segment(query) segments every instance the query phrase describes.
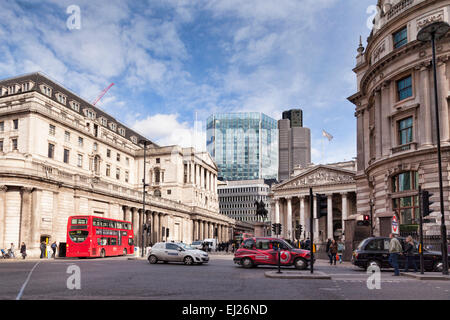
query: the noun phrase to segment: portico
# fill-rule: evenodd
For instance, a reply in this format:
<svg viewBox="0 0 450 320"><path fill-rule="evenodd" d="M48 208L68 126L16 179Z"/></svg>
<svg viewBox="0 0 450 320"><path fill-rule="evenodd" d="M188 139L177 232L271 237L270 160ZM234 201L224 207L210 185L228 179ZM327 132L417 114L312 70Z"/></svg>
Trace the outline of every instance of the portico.
<svg viewBox="0 0 450 320"><path fill-rule="evenodd" d="M345 231L345 221L349 219L355 219L356 209L356 186L354 180L354 171L350 169L352 165L345 167L342 163L334 165L323 165L313 166L299 171L298 174L282 183L273 187L271 197L275 210L272 214L272 221L282 223L282 233L281 237L292 240L303 240L310 237L310 200L309 189L313 187L313 197L312 201L313 209L314 242L325 242L328 238L337 239L341 238ZM316 198L316 194L324 194L327 198L327 216L319 218L317 217ZM295 236L295 230L297 225L303 226L303 231L299 239Z"/></svg>

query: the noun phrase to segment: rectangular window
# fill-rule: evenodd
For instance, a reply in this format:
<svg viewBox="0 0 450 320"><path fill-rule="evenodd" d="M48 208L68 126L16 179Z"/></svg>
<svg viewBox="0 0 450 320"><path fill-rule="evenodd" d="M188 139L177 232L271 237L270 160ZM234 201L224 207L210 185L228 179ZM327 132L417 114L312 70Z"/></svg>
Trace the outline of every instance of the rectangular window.
<svg viewBox="0 0 450 320"><path fill-rule="evenodd" d="M69 151L68 149L64 149L64 157L63 159L64 163L69 163Z"/></svg>
<svg viewBox="0 0 450 320"><path fill-rule="evenodd" d="M94 142L93 146L93 150L96 151L97 151L98 147L98 144Z"/></svg>
<svg viewBox="0 0 450 320"><path fill-rule="evenodd" d="M14 130L18 130L18 121L20 120L16 119L14 120L13 121L13 128Z"/></svg>
<svg viewBox="0 0 450 320"><path fill-rule="evenodd" d="M156 163L159 164L160 162L160 158L156 158Z"/></svg>
<svg viewBox="0 0 450 320"><path fill-rule="evenodd" d="M110 158L111 154L111 150L109 149L107 149L107 157Z"/></svg>
<svg viewBox="0 0 450 320"><path fill-rule="evenodd" d="M413 142L413 117L409 117L407 118L399 121L398 124L399 144L402 145L407 144Z"/></svg>
<svg viewBox="0 0 450 320"><path fill-rule="evenodd" d="M81 137L78 138L78 143L79 147L83 147L84 143L84 139Z"/></svg>
<svg viewBox="0 0 450 320"><path fill-rule="evenodd" d="M412 76L408 76L408 77L402 79L398 81L397 80L397 84L398 100L400 101L412 96L413 92L412 91Z"/></svg>
<svg viewBox="0 0 450 320"><path fill-rule="evenodd" d="M407 27L406 27L395 33L394 34L393 36L394 40L394 48L396 49L401 47L407 44L408 41L407 36Z"/></svg>
<svg viewBox="0 0 450 320"><path fill-rule="evenodd" d="M119 163L120 161L120 155L118 152L117 155L116 159Z"/></svg>
<svg viewBox="0 0 450 320"><path fill-rule="evenodd" d="M56 130L55 126L50 124L49 127L49 135L54 136L55 134L55 130Z"/></svg>
<svg viewBox="0 0 450 320"><path fill-rule="evenodd" d="M129 180L129 173L127 170L125 173L125 182L128 182Z"/></svg>
<svg viewBox="0 0 450 320"><path fill-rule="evenodd" d="M120 180L120 170L118 167L116 170L116 179L119 180Z"/></svg>
<svg viewBox="0 0 450 320"><path fill-rule="evenodd" d="M109 177L110 175L110 165L106 165L106 176Z"/></svg>
<svg viewBox="0 0 450 320"><path fill-rule="evenodd" d="M79 153L77 161L77 166L81 168L83 163L83 155L80 155Z"/></svg>
<svg viewBox="0 0 450 320"><path fill-rule="evenodd" d="M66 142L70 142L70 132L66 131L65 132L65 140Z"/></svg>
<svg viewBox="0 0 450 320"><path fill-rule="evenodd" d="M129 166L129 159L130 158L126 157L126 165Z"/></svg>
<svg viewBox="0 0 450 320"><path fill-rule="evenodd" d="M53 144L49 143L48 146L48 158L52 158L52 159L54 158L54 154L55 146Z"/></svg>
<svg viewBox="0 0 450 320"><path fill-rule="evenodd" d="M18 139L16 138L14 138L10 141L12 141L12 150L18 150Z"/></svg>
<svg viewBox="0 0 450 320"><path fill-rule="evenodd" d="M3 152L3 140L0 140L0 152Z"/></svg>
<svg viewBox="0 0 450 320"><path fill-rule="evenodd" d="M4 132L4 121L1 121L0 124L0 132Z"/></svg>

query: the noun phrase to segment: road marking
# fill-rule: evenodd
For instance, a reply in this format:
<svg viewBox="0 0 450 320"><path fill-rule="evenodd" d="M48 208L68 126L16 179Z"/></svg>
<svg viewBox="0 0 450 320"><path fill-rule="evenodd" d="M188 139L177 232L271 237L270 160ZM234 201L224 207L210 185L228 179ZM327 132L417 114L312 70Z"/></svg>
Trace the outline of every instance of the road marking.
<svg viewBox="0 0 450 320"><path fill-rule="evenodd" d="M28 282L29 281L34 270L41 261L38 261L33 267L30 272L25 282L21 288L18 295L17 294L16 300L20 300L24 290Z"/></svg>

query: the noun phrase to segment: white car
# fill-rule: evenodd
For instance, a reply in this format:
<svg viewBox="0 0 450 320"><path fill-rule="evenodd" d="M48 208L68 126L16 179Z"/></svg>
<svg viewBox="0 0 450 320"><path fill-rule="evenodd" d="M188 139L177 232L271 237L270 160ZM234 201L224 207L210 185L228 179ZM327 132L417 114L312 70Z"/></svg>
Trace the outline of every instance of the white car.
<svg viewBox="0 0 450 320"><path fill-rule="evenodd" d="M209 257L207 253L203 251L195 249L190 246L183 243L171 243L159 242L154 245L151 249L149 253L148 260L150 264L155 264L160 261L162 261L166 263L171 262L182 262L187 265L209 263Z"/></svg>

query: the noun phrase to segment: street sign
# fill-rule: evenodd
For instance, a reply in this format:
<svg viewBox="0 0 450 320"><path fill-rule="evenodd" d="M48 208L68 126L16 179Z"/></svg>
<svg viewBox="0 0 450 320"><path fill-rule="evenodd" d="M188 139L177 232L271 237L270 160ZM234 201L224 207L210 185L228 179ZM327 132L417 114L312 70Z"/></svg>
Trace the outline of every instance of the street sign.
<svg viewBox="0 0 450 320"><path fill-rule="evenodd" d="M399 234L399 225L398 220L396 215L395 214L392 218L391 225L392 233L395 234Z"/></svg>

